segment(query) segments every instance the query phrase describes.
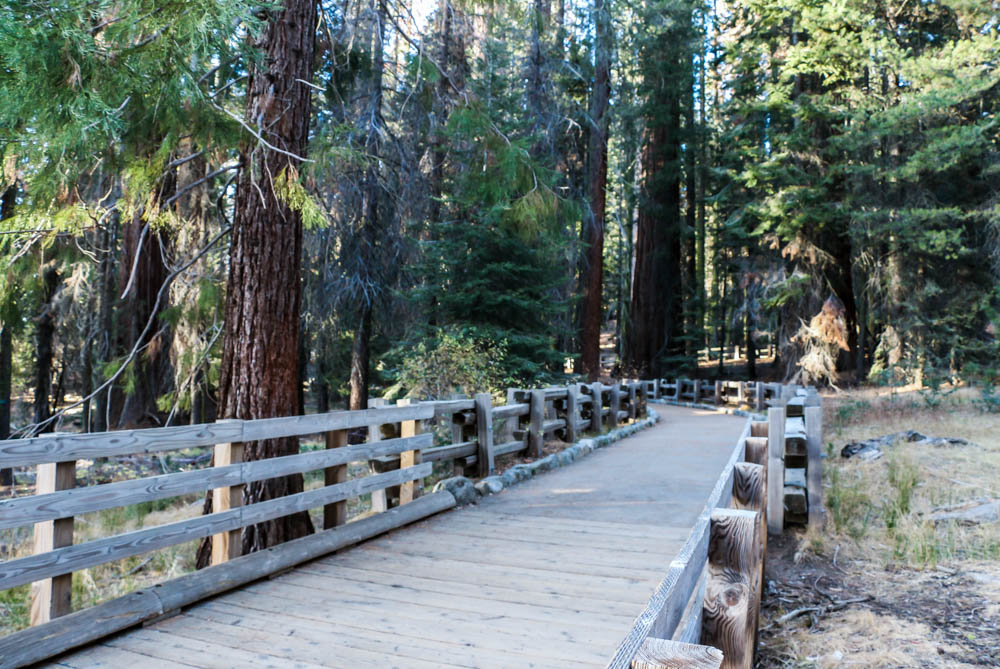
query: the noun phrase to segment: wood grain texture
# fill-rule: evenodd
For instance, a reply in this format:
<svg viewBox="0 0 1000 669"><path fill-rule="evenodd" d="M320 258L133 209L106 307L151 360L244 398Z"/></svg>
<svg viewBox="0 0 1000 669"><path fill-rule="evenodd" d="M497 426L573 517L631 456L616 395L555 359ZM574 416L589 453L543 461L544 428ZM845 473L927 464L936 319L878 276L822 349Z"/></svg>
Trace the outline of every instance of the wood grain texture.
<svg viewBox="0 0 1000 669"><path fill-rule="evenodd" d="M602 426L603 412L603 387L601 383L595 382L587 386L589 395L591 402L590 406L591 412L591 420L589 429L594 432L600 434L603 430Z"/></svg>
<svg viewBox="0 0 1000 669"><path fill-rule="evenodd" d="M768 421L754 421L751 425L751 429L750 436L755 437L761 437L766 438L768 435Z"/></svg>
<svg viewBox="0 0 1000 669"><path fill-rule="evenodd" d="M723 652L713 647L650 637L644 641L631 665L632 669L719 669L723 661Z"/></svg>
<svg viewBox="0 0 1000 669"><path fill-rule="evenodd" d="M477 435L477 464L480 477L492 475L495 470L494 435L493 424L492 398L489 393L480 393L475 396L476 421Z"/></svg>
<svg viewBox="0 0 1000 669"><path fill-rule="evenodd" d="M579 403L580 389L579 384L575 384L567 388L566 410L564 418L566 421L566 427L565 440L570 443L575 443L578 439L578 425L580 421L580 407Z"/></svg>
<svg viewBox="0 0 1000 669"><path fill-rule="evenodd" d="M767 513L768 531L772 534L779 534L783 531L784 523L784 502L783 498L784 482L784 454L785 448L784 433L786 417L784 407L773 407L768 410L768 447L769 451L767 491L768 497Z"/></svg>
<svg viewBox="0 0 1000 669"><path fill-rule="evenodd" d="M52 551L0 563L0 589L4 589L162 548L314 508L427 476L431 473L431 463L425 463L411 468L392 471L234 509L139 530L115 536L57 549Z"/></svg>
<svg viewBox="0 0 1000 669"><path fill-rule="evenodd" d="M757 514L750 511L718 509L712 513L708 560L709 575L704 604L701 643L720 649L724 655L722 667L726 669L752 669L757 616L751 609L754 589L753 582L756 578L759 565L759 527Z"/></svg>
<svg viewBox="0 0 1000 669"><path fill-rule="evenodd" d="M408 504L418 497L423 488L423 483L422 479L401 482L399 496L400 504ZM404 451L400 455L400 468L409 468L421 463L421 452L417 449ZM400 421L400 438L416 437L421 428L421 423L417 421ZM411 399L405 398L397 401L397 406L411 406Z"/></svg>
<svg viewBox="0 0 1000 669"><path fill-rule="evenodd" d="M43 624L51 620L71 613L72 573L46 579L32 584L29 620L32 626ZM71 546L73 542L74 519L70 517L36 524L34 530L34 552L37 556L61 547ZM63 462L38 465L36 481L36 492L43 495L59 490L69 490L75 486L76 462Z"/></svg>
<svg viewBox="0 0 1000 669"><path fill-rule="evenodd" d="M0 639L0 657L5 668L26 666L158 616L167 611L179 608L261 578L269 574L309 561L455 506L454 496L445 491L425 496L408 505L242 557L180 577L146 590L141 590L69 615L40 626L13 633Z"/></svg>
<svg viewBox="0 0 1000 669"><path fill-rule="evenodd" d="M220 564L240 555L242 546L241 533L240 528L211 536L211 564ZM242 506L244 486L241 484L212 489L212 512L222 512ZM244 458L244 448L242 444L225 443L215 445L213 462L215 466L223 467L242 463Z"/></svg>
<svg viewBox="0 0 1000 669"><path fill-rule="evenodd" d="M616 383L611 386L610 393L610 399L609 428L615 428L619 423L619 416L621 409L621 393L619 384Z"/></svg>
<svg viewBox="0 0 1000 669"><path fill-rule="evenodd" d="M314 434L335 430L386 424L407 420L421 420L433 417L435 409L429 403L410 407L395 407L377 408L358 411L338 411L321 414L195 425L82 434L55 434L42 437L0 441L0 468L34 465L43 463L168 451L231 442L239 442Z"/></svg>
<svg viewBox="0 0 1000 669"><path fill-rule="evenodd" d="M347 523L347 500L324 506L324 529L330 529ZM326 468L324 472L324 484L328 486L346 482L348 472L346 463ZM348 438L349 432L345 430L328 431L324 436L326 450L343 448L348 446Z"/></svg>
<svg viewBox="0 0 1000 669"><path fill-rule="evenodd" d="M424 449L433 443L433 436L428 433L408 439L390 439L371 444L352 445L333 450L309 452L265 460L143 478L59 491L47 494L0 500L0 529L13 527L170 497L253 481L337 466L379 457L395 455L405 450Z"/></svg>
<svg viewBox="0 0 1000 669"><path fill-rule="evenodd" d="M545 391L541 390L533 390L530 394L530 404L528 438L528 456L536 458L541 456L544 437L543 426L545 411Z"/></svg>
<svg viewBox="0 0 1000 669"><path fill-rule="evenodd" d="M817 528L823 527L824 517L822 495L822 408L818 406L806 406L804 410L806 429L807 472L808 516L808 523Z"/></svg>

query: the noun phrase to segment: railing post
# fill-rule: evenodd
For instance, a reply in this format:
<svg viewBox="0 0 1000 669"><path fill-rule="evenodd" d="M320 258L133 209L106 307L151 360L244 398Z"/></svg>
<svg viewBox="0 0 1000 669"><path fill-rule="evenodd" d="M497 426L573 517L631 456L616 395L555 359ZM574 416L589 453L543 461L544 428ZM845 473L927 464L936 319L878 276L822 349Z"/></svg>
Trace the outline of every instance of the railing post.
<svg viewBox="0 0 1000 669"><path fill-rule="evenodd" d="M693 383L693 403L698 403L699 399L700 399L701 383L700 379L694 379L692 383Z"/></svg>
<svg viewBox="0 0 1000 669"><path fill-rule="evenodd" d="M753 587L750 600L749 613L754 618L750 626L754 633L753 652L756 656L758 627L761 601L764 583L764 561L766 553L767 528L766 523L766 470L764 466L747 462L737 463L734 470L733 499L733 508L756 512L758 540L754 548L760 552L756 558L757 570L751 583Z"/></svg>
<svg viewBox="0 0 1000 669"><path fill-rule="evenodd" d="M31 589L30 624L33 626L45 623L55 618L71 613L72 572L33 583ZM73 516L34 524L34 553L38 554L48 552L61 547L72 545L74 524ZM37 468L36 481L36 494L46 494L61 490L72 489L75 485L76 460L65 462L39 464Z"/></svg>
<svg viewBox="0 0 1000 669"><path fill-rule="evenodd" d="M239 556L242 552L242 529L236 529L211 536L211 565L220 564ZM239 485L213 489L212 502L213 513L240 507L243 503L244 485ZM223 443L214 445L213 466L220 467L243 462L244 456L244 445L240 443Z"/></svg>
<svg viewBox="0 0 1000 669"><path fill-rule="evenodd" d="M653 392L652 399L659 399L660 395L660 379L654 379L652 383L653 383Z"/></svg>
<svg viewBox="0 0 1000 669"><path fill-rule="evenodd" d="M722 403L723 382L720 380L716 380L714 384L714 404L719 407Z"/></svg>
<svg viewBox="0 0 1000 669"><path fill-rule="evenodd" d="M751 669L753 665L753 647L757 617L751 609L753 602L753 583L759 569L760 543L757 513L745 510L717 509L712 511L708 557L708 577L702 615L701 643L720 649L724 656L722 667L726 669Z"/></svg>
<svg viewBox="0 0 1000 669"><path fill-rule="evenodd" d="M388 495L386 489L371 492L371 511L376 513L387 510L389 505ZM382 440L381 425L376 424L368 426L367 435L367 441L371 444ZM384 406L385 402L384 398L373 398L369 400L369 408L377 408ZM370 474L378 473L373 460L369 464Z"/></svg>
<svg viewBox="0 0 1000 669"><path fill-rule="evenodd" d="M633 421L637 418L638 412L638 408L637 403L640 395L639 388L639 382L631 382L627 385L629 393L629 418Z"/></svg>
<svg viewBox="0 0 1000 669"><path fill-rule="evenodd" d="M764 408L764 398L765 384L759 381L757 381L755 385L755 406L757 411L762 411Z"/></svg>
<svg viewBox="0 0 1000 669"><path fill-rule="evenodd" d="M716 648L651 637L647 637L632 661L631 669L719 669L723 661L723 653Z"/></svg>
<svg viewBox="0 0 1000 669"><path fill-rule="evenodd" d="M578 440L577 427L580 418L579 403L578 386L574 385L570 385L566 387L567 392L565 417L566 423L565 433L567 442L574 443Z"/></svg>
<svg viewBox="0 0 1000 669"><path fill-rule="evenodd" d="M808 515L808 524L818 528L823 525L822 489L822 466L821 453L822 431L822 408L818 406L807 406L804 410L804 417L806 432Z"/></svg>
<svg viewBox="0 0 1000 669"><path fill-rule="evenodd" d="M345 500L324 506L324 529L329 529L345 524L347 520L347 501ZM324 470L325 486L333 485L347 481L347 464L328 467ZM325 444L327 449L340 448L348 445L348 430L333 430L325 433Z"/></svg>
<svg viewBox="0 0 1000 669"><path fill-rule="evenodd" d="M785 409L781 407L773 407L768 410L768 471L767 490L768 498L767 513L768 531L773 534L779 534L783 531L784 519L784 493Z"/></svg>
<svg viewBox="0 0 1000 669"><path fill-rule="evenodd" d="M610 411L609 418L609 427L613 429L618 426L619 419L619 415L621 404L621 397L620 384L616 382L617 383L612 384L610 390L609 407Z"/></svg>
<svg viewBox="0 0 1000 669"><path fill-rule="evenodd" d="M591 393L591 406L592 412L590 429L599 434L603 431L603 405L602 384L598 382L590 384Z"/></svg>
<svg viewBox="0 0 1000 669"><path fill-rule="evenodd" d="M406 504L419 497L423 487L423 478L404 482L400 485L399 498L399 505ZM421 450L410 450L400 453L400 469L414 466L421 463ZM415 437L419 432L420 428L418 420L400 421L400 438ZM412 404L409 398L397 400L397 406L408 406Z"/></svg>
<svg viewBox="0 0 1000 669"><path fill-rule="evenodd" d="M477 465L480 478L492 475L495 469L493 424L492 417L492 398L490 393L477 393L475 397L475 404L477 439Z"/></svg>
<svg viewBox="0 0 1000 669"><path fill-rule="evenodd" d="M674 401L679 402L681 401L682 397L683 380L679 377L675 379L674 397Z"/></svg>
<svg viewBox="0 0 1000 669"><path fill-rule="evenodd" d="M543 447L544 435L542 430L545 414L545 390L531 390L529 397L529 417L528 450L530 457L536 458L541 457Z"/></svg>

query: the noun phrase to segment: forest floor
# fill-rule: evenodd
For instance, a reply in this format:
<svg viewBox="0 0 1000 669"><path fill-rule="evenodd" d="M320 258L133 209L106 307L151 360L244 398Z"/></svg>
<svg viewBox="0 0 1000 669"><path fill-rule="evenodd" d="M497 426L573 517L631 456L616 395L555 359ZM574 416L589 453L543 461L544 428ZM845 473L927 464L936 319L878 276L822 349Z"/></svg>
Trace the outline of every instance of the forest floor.
<svg viewBox="0 0 1000 669"><path fill-rule="evenodd" d="M866 389L824 396L824 439L827 455L824 465L825 529L792 531L769 542L758 667L967 667L1000 666L1000 522L972 524L934 523L929 514L966 503L1000 499L1000 414L993 399L965 389L952 393ZM947 446L902 442L884 449L884 457L871 461L841 458L841 450L847 443L912 429L931 436L965 438L970 444Z"/></svg>

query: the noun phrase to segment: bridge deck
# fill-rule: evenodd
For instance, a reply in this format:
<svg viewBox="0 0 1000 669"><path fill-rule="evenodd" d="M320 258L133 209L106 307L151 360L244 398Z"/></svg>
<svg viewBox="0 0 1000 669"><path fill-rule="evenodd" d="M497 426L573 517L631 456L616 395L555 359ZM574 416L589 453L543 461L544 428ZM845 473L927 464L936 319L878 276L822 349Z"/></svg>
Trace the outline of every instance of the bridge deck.
<svg viewBox="0 0 1000 669"><path fill-rule="evenodd" d="M673 407L657 407L662 423L568 466L545 474L482 501L478 506L451 511L192 607L177 616L127 632L59 659L53 667L332 667L555 667L604 666L646 603L697 518L745 423L745 419L711 412Z"/></svg>

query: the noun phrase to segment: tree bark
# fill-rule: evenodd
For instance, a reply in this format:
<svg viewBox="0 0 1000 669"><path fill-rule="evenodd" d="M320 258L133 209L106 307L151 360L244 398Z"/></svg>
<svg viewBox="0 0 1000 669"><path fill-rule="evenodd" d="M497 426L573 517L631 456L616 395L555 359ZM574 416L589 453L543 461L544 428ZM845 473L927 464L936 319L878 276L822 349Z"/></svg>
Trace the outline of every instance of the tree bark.
<svg viewBox="0 0 1000 669"><path fill-rule="evenodd" d="M8 439L10 435L10 410L12 375L12 353L13 346L11 314L6 314L0 325L0 440ZM16 202L17 188L14 184L6 188L0 198L0 220L5 220L13 216ZM0 469L0 486L12 486L14 481L12 468Z"/></svg>
<svg viewBox="0 0 1000 669"><path fill-rule="evenodd" d="M376 6L375 11L376 23L373 30L372 55L372 77L369 89L369 105L365 115L369 119L366 140L366 152L370 158L363 182L363 212L361 253L368 258L364 265L372 266L376 261L373 257L381 233L382 223L380 205L383 198L378 167L383 130L382 105L383 100L384 40L385 10L382 0L375 0ZM358 313L358 324L355 331L352 349L349 408L355 410L367 408L370 382L370 352L374 301L377 290L366 290L360 298Z"/></svg>
<svg viewBox="0 0 1000 669"><path fill-rule="evenodd" d="M585 287L585 295L581 335L583 371L590 381L596 381L600 374L600 334L602 318L604 236L606 207L608 107L610 95L610 41L611 37L610 18L606 0L595 0L593 12L595 31L595 75L591 99L591 120L589 154L589 183L590 211Z"/></svg>
<svg viewBox="0 0 1000 669"><path fill-rule="evenodd" d="M60 277L55 261L49 261L41 268L42 282L42 299L38 315L35 319L35 335L36 363L34 387L34 399L33 422L37 424L47 420L52 415L50 405L52 366L54 355L54 342L56 330L56 320L53 311L53 300L59 285ZM54 427L51 422L40 429L40 433L52 432Z"/></svg>
<svg viewBox="0 0 1000 669"><path fill-rule="evenodd" d="M296 180L300 159L306 152L311 108L311 87L317 8L314 0L284 0L282 7L271 12L269 20L254 44L264 54L261 62L252 68L247 88L245 118L248 125L259 130L269 146L255 143L242 148L243 165L235 198L220 382L220 412L224 418L255 419L298 414L298 338L302 292L300 270L303 231L300 213L277 198L273 180L283 174L289 181ZM244 528L242 546L243 554L259 550L314 532L308 513L304 512ZM245 487L244 503L250 504L303 491L303 476L297 475L250 483ZM294 454L300 450L297 437L245 443L244 459L250 461ZM203 542L199 554L199 565L206 564L210 555L210 542ZM212 507L209 495L205 507Z"/></svg>

